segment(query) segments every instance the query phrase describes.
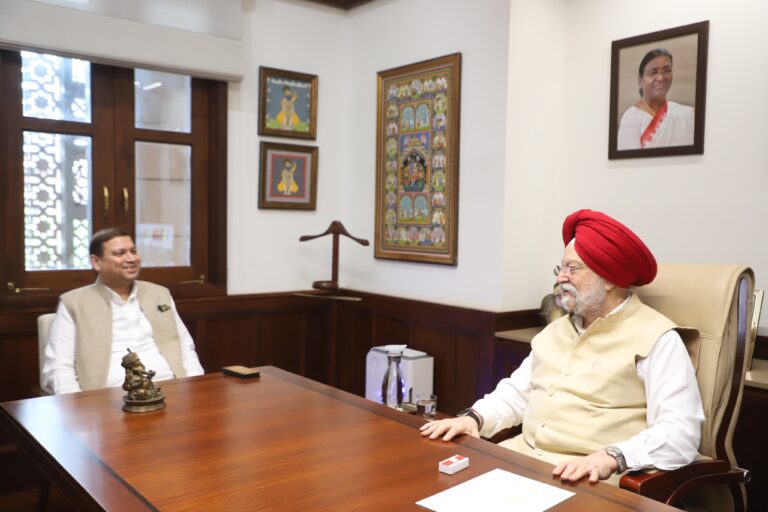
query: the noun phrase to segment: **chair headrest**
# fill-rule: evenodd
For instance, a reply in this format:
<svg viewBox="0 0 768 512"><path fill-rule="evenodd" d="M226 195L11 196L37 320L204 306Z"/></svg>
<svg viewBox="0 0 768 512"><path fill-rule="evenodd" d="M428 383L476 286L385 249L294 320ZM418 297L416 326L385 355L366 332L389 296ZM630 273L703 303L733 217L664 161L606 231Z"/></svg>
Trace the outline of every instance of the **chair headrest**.
<svg viewBox="0 0 768 512"><path fill-rule="evenodd" d="M754 276L752 270L744 266L732 265L682 264L659 264L657 278L650 284L639 288L635 291L644 303L661 312L679 326L696 328L704 337L721 338L733 302L735 286L740 276L744 274L751 283L750 290L754 287Z"/></svg>

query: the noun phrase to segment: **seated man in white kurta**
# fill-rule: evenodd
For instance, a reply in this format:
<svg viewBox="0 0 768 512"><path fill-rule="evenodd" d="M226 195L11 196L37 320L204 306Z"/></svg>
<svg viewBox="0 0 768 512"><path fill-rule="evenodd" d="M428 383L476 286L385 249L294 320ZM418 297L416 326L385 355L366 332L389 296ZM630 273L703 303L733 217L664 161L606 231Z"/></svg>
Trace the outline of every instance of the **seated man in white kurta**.
<svg viewBox="0 0 768 512"><path fill-rule="evenodd" d="M108 228L95 234L90 243L91 264L99 276L94 284L65 293L61 297L46 349L41 384L45 391L57 394L121 385L126 374L120 364L128 349L138 354L145 367L156 372L154 381L203 374L190 334L179 317L169 291L164 287L138 280L141 259L128 232L120 228Z"/></svg>
<svg viewBox="0 0 768 512"><path fill-rule="evenodd" d="M501 445L556 465L552 473L568 481L609 479L616 484L620 473L643 468L676 469L697 460L703 409L692 363L673 322L642 303L629 289L651 282L656 274L656 260L642 241L624 225L600 212L580 210L567 217L563 226L564 253L562 264L555 268L562 292L561 301L569 315L553 322L532 340L532 352L512 375L499 383L496 389L455 418L429 422L422 427L422 435L447 441L460 434L488 437L505 428L522 423L523 433Z"/></svg>

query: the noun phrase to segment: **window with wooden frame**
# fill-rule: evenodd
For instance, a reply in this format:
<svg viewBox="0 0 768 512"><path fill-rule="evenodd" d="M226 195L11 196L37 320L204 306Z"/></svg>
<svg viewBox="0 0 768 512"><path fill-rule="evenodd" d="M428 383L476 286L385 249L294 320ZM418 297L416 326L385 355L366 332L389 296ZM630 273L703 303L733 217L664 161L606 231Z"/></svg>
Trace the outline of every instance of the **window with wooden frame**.
<svg viewBox="0 0 768 512"><path fill-rule="evenodd" d="M0 260L0 296L6 301L15 296L55 294L94 282L87 245L93 233L105 227L120 226L132 233L142 259L141 278L167 286L178 296L220 294L226 292L226 84L172 73L110 66L58 55L1 50L0 57L0 195L2 202L2 256Z"/></svg>

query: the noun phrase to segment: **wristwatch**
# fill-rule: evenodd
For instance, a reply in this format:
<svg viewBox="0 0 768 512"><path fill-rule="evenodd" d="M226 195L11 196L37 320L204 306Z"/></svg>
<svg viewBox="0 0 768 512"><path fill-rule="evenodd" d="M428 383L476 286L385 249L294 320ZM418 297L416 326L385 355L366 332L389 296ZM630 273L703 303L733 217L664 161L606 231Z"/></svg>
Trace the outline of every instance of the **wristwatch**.
<svg viewBox="0 0 768 512"><path fill-rule="evenodd" d="M605 452L616 460L617 465L616 474L620 474L625 472L628 468L624 455L618 447L614 446L609 446L605 448Z"/></svg>
<svg viewBox="0 0 768 512"><path fill-rule="evenodd" d="M472 418L477 424L479 429L481 429L483 424L483 420L479 413L472 408L466 408L458 413L456 417L468 416Z"/></svg>

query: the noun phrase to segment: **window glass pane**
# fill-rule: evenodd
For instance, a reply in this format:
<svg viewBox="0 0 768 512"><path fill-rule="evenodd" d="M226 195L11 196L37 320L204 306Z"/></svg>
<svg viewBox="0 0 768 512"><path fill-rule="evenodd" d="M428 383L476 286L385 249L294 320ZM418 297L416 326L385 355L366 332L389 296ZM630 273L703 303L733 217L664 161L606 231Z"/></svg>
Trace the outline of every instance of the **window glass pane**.
<svg viewBox="0 0 768 512"><path fill-rule="evenodd" d="M22 90L23 116L30 117L91 123L91 99L90 62L83 60L29 52L21 52L22 62Z"/></svg>
<svg viewBox="0 0 768 512"><path fill-rule="evenodd" d="M135 187L136 193L136 244L142 258L142 265L147 267L170 266L189 266L191 245L191 147L187 145L137 142L135 147L136 175Z"/></svg>
<svg viewBox="0 0 768 512"><path fill-rule="evenodd" d="M92 228L91 215L91 137L25 131L23 144L24 192L25 270L80 269L90 268L88 248Z"/></svg>
<svg viewBox="0 0 768 512"><path fill-rule="evenodd" d="M190 76L140 69L135 69L134 76L135 102L135 128L190 133L191 128L191 80Z"/></svg>

